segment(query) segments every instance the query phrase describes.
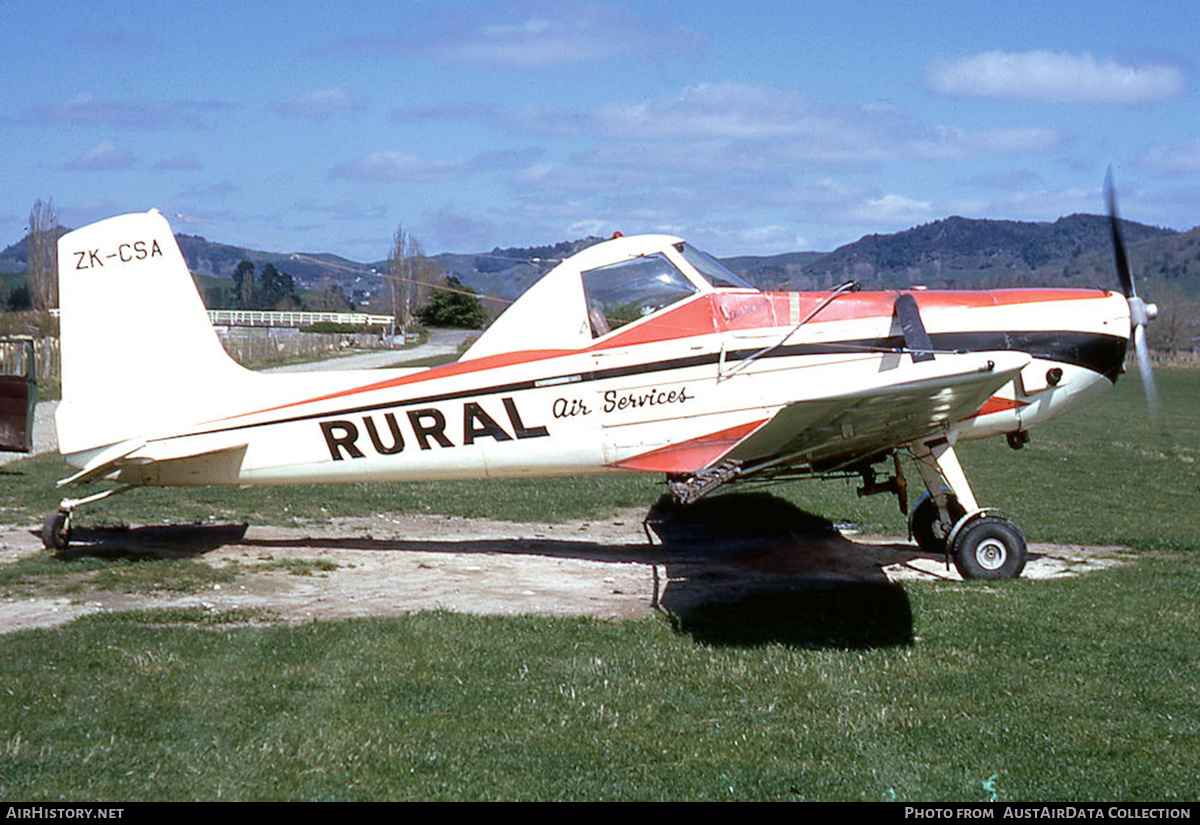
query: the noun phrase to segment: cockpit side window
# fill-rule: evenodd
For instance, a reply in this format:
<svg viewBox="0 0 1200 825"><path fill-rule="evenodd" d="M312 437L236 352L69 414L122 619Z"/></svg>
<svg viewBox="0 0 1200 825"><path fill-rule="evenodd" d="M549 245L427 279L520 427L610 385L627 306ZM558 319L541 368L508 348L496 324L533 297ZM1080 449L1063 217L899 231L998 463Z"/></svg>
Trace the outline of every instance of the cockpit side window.
<svg viewBox="0 0 1200 825"><path fill-rule="evenodd" d="M675 244L676 249L713 287L722 288L756 289L731 271L710 255L696 248L685 242Z"/></svg>
<svg viewBox="0 0 1200 825"><path fill-rule="evenodd" d="M655 254L582 272L582 280L593 337L599 337L614 329L648 315L697 293L698 289L663 255Z"/></svg>

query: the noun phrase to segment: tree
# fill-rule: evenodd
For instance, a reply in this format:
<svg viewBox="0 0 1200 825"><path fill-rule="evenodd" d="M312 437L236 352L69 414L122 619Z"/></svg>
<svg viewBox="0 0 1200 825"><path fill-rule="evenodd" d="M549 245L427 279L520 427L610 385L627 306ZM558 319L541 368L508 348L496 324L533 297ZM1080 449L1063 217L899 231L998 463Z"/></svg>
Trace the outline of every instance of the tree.
<svg viewBox="0 0 1200 825"><path fill-rule="evenodd" d="M457 278L451 276L448 280L447 286L435 292L427 305L419 310L417 316L425 326L479 329L485 325L489 317L474 289L461 283Z"/></svg>
<svg viewBox="0 0 1200 825"><path fill-rule="evenodd" d="M253 309L254 297L254 264L247 260L242 260L237 266L233 274L234 290L233 298L236 306L242 309Z"/></svg>
<svg viewBox="0 0 1200 825"><path fill-rule="evenodd" d="M425 257L419 241L405 230L401 224L394 234L387 261L390 308L391 313L401 327L410 325L419 308L428 301L432 287L440 283L444 277L441 267Z"/></svg>
<svg viewBox="0 0 1200 825"><path fill-rule="evenodd" d="M307 291L304 300L304 308L310 311L327 312L349 312L354 310L353 304L346 296L343 287L328 275L324 275L314 290Z"/></svg>
<svg viewBox="0 0 1200 825"><path fill-rule="evenodd" d="M32 302L31 293L28 285L21 285L5 296L5 307L11 311L22 311L32 309Z"/></svg>
<svg viewBox="0 0 1200 825"><path fill-rule="evenodd" d="M255 292L255 299L256 307L266 310L274 310L286 308L294 308L299 305L295 284L291 275L279 272L273 264L267 263L264 267Z"/></svg>
<svg viewBox="0 0 1200 825"><path fill-rule="evenodd" d="M1192 346L1191 340L1200 328L1200 301L1177 283L1160 283L1149 285L1147 299L1158 305L1158 317L1147 326L1147 340L1151 349L1173 354L1179 351L1187 351Z"/></svg>
<svg viewBox="0 0 1200 825"><path fill-rule="evenodd" d="M27 276L30 286L33 308L41 311L58 306L57 249L57 218L52 199L45 202L38 199L32 208L29 219L29 233L27 237Z"/></svg>

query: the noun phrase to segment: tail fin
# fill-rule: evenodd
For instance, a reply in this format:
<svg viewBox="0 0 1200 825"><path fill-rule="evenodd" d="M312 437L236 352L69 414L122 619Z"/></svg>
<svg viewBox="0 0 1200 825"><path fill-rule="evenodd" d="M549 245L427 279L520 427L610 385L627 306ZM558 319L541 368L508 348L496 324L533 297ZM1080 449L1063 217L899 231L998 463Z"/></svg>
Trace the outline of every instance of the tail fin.
<svg viewBox="0 0 1200 825"><path fill-rule="evenodd" d="M248 373L227 356L216 335L167 221L157 210L106 219L66 234L59 241L59 289L61 316L62 400L57 415L59 446L64 455L96 449L133 438L147 438L180 423L201 420L216 409L222 396L243 384Z"/></svg>

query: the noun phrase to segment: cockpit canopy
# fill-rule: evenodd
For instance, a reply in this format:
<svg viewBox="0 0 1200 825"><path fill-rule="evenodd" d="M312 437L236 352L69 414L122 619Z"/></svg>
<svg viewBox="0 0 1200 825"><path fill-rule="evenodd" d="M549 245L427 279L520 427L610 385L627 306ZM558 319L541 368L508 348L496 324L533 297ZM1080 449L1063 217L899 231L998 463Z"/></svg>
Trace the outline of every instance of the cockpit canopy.
<svg viewBox="0 0 1200 825"><path fill-rule="evenodd" d="M614 239L591 247L563 261L543 277L499 317L462 358L467 359L520 350L581 348L621 327L713 290L733 289L751 291L755 289L704 252L679 239L667 236L648 235Z"/></svg>

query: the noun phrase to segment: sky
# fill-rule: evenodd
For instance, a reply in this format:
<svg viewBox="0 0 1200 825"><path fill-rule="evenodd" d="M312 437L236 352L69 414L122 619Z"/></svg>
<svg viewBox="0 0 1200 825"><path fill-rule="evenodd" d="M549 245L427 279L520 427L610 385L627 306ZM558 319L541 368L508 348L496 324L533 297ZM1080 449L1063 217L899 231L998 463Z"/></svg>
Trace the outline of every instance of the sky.
<svg viewBox="0 0 1200 825"><path fill-rule="evenodd" d="M73 227L121 213L159 208L179 231L226 243L282 252L331 252L359 261L380 261L400 226L431 254L551 243L593 235L667 231L721 256L833 249L868 234L894 232L950 216L1048 222L1076 212L1102 213L1104 170L1112 164L1124 218L1186 231L1200 223L1200 107L1197 99L1200 3L1183 2L912 2L640 0L636 3L570 0L338 2L98 2L0 0L0 31L5 32L0 89L0 248L22 238L34 201L52 199L61 223Z"/></svg>

